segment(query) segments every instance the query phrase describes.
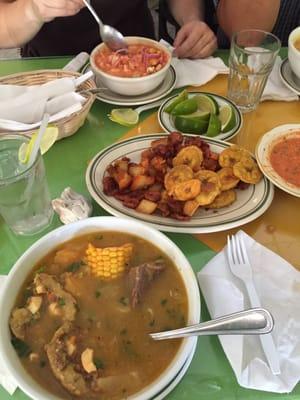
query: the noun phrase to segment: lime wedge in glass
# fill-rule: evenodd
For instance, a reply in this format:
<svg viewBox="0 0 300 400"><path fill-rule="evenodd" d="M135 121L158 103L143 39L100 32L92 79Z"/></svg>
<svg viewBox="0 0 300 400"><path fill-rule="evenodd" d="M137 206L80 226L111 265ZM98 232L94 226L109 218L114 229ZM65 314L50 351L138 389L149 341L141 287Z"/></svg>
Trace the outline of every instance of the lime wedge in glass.
<svg viewBox="0 0 300 400"><path fill-rule="evenodd" d="M217 114L219 113L219 108L218 104L215 99L212 96L201 94L197 95L196 94L193 98L197 101L198 105L198 108L203 111L206 111L210 113Z"/></svg>
<svg viewBox="0 0 300 400"><path fill-rule="evenodd" d="M54 144L58 137L59 131L57 127L55 126L48 126L41 140L40 147L40 151L42 155L46 153L52 146ZM32 150L38 134L36 131L35 133L33 133L31 138L29 142L27 143L23 143L20 147L18 152L18 156L20 163L27 163L29 159Z"/></svg>
<svg viewBox="0 0 300 400"><path fill-rule="evenodd" d="M221 128L221 124L220 120L217 115L211 113L208 126L206 134L206 136L210 137L214 137L220 134Z"/></svg>
<svg viewBox="0 0 300 400"><path fill-rule="evenodd" d="M121 125L126 126L131 126L137 124L139 119L139 114L134 110L130 108L125 108L121 109L115 109L111 110L111 114L108 115L109 119Z"/></svg>
<svg viewBox="0 0 300 400"><path fill-rule="evenodd" d="M225 105L220 108L219 118L221 122L221 131L224 132L224 133L229 131L235 127L236 123L236 119L235 115L234 110L230 105Z"/></svg>

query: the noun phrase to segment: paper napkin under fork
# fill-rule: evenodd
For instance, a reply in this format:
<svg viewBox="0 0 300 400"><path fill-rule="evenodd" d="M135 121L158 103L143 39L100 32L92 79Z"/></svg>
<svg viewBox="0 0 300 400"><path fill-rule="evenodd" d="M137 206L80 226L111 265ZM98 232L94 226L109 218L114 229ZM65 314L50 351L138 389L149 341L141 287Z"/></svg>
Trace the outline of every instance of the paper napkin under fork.
<svg viewBox="0 0 300 400"><path fill-rule="evenodd" d="M254 283L263 307L270 311L274 318L275 325L272 334L279 356L281 371L280 375L273 375L267 363L258 336L227 335L219 336L220 342L237 378L239 384L246 388L281 393L290 393L300 379L300 273L286 261L276 254L258 243L242 231L236 233L243 237L248 253L253 272ZM209 311L212 318L250 308L247 293L242 281L230 272L224 247L221 252L216 255L198 274L199 283Z"/></svg>

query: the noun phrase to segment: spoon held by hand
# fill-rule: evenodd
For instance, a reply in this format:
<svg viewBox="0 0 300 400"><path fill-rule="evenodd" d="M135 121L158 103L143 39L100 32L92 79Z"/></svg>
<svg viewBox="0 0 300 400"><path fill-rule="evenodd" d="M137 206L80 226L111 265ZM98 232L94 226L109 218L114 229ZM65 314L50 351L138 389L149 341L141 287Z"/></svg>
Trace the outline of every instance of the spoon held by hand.
<svg viewBox="0 0 300 400"><path fill-rule="evenodd" d="M108 25L103 24L103 23L92 6L87 0L83 0L83 2L89 10L94 17L99 26L99 30L102 40L110 49L114 51L121 50L126 50L128 46L123 36L119 31L112 27Z"/></svg>

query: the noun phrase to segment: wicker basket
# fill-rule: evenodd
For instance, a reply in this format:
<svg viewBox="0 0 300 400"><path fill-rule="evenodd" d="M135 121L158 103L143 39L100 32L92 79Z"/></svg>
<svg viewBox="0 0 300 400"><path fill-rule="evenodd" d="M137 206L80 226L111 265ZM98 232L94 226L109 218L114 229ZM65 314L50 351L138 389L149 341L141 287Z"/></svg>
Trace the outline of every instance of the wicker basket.
<svg viewBox="0 0 300 400"><path fill-rule="evenodd" d="M27 85L39 85L55 79L66 77L79 77L81 73L57 70L39 70L9 75L2 78L0 78L0 84ZM70 136L76 132L83 124L88 113L96 97L95 95L88 93L82 94L86 99L81 110L52 123L59 128L58 140L59 139ZM89 79L82 84L76 89L80 90L84 90L96 88L96 85L93 79ZM31 135L37 129L24 131L24 133Z"/></svg>

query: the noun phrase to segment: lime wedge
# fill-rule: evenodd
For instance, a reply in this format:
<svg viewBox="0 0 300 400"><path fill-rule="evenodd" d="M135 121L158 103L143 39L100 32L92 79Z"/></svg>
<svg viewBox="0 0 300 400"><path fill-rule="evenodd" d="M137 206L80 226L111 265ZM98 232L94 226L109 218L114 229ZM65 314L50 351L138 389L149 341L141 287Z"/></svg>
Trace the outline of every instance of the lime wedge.
<svg viewBox="0 0 300 400"><path fill-rule="evenodd" d="M174 124L177 130L181 132L188 133L192 133L201 134L206 132L208 125L208 121L198 117L191 118L187 118L183 115L184 116L175 116L174 120Z"/></svg>
<svg viewBox="0 0 300 400"><path fill-rule="evenodd" d="M188 98L188 93L186 89L183 90L183 91L178 94L179 95L175 97L167 107L165 107L164 111L168 113L172 113L171 112L175 107L177 105Z"/></svg>
<svg viewBox="0 0 300 400"><path fill-rule="evenodd" d="M217 114L219 113L219 108L218 104L215 99L212 96L201 94L197 95L196 94L193 98L197 101L198 105L198 108L203 111L206 111L210 113Z"/></svg>
<svg viewBox="0 0 300 400"><path fill-rule="evenodd" d="M121 109L113 109L109 115L108 116L110 120L124 126L129 126L134 125L138 123L139 115L136 111L130 108L125 108Z"/></svg>
<svg viewBox="0 0 300 400"><path fill-rule="evenodd" d="M234 110L230 105L225 105L220 108L219 118L221 123L221 131L224 132L224 133L229 131L234 128L236 124L236 120Z"/></svg>
<svg viewBox="0 0 300 400"><path fill-rule="evenodd" d="M57 127L55 126L48 126L42 138L40 145L40 151L42 155L46 153L52 146L54 144L58 137L59 131ZM18 156L20 163L27 163L29 159L32 150L38 134L38 132L34 132L29 142L27 143L23 143L20 147L18 152Z"/></svg>
<svg viewBox="0 0 300 400"><path fill-rule="evenodd" d="M221 123L219 118L215 114L211 114L210 117L207 132L206 131L206 136L211 137L217 136L220 133L221 129Z"/></svg>
<svg viewBox="0 0 300 400"><path fill-rule="evenodd" d="M193 118L192 119L196 117L197 119L201 119L205 121L208 121L210 117L210 113L208 111L204 111L198 110L194 112L186 115L178 115L188 119L191 118Z"/></svg>

